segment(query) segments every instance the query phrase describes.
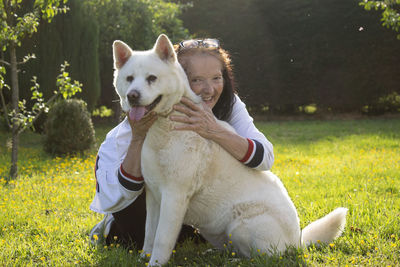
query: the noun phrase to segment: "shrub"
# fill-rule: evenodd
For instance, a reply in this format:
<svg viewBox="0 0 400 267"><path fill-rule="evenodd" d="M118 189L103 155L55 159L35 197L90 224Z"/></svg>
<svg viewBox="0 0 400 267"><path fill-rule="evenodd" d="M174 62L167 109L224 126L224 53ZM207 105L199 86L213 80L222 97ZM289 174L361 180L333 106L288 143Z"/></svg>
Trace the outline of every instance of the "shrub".
<svg viewBox="0 0 400 267"><path fill-rule="evenodd" d="M299 110L300 113L305 113L303 114L311 115L315 114L318 110L317 105L315 104L311 104L307 105L299 106L298 110Z"/></svg>
<svg viewBox="0 0 400 267"><path fill-rule="evenodd" d="M378 103L385 107L385 111L392 112L400 112L400 96L397 92L393 92L391 93L383 96L379 98Z"/></svg>
<svg viewBox="0 0 400 267"><path fill-rule="evenodd" d="M92 116L95 117L105 118L113 116L114 113L112 109L110 109L105 106L100 106L100 107L95 109L92 113Z"/></svg>
<svg viewBox="0 0 400 267"><path fill-rule="evenodd" d="M71 154L84 151L92 147L95 141L95 133L89 112L87 110L86 103L82 100L70 99L68 100L62 100L56 103L50 110L45 125L45 130L46 134L45 139L45 151L54 154L60 155L67 154Z"/></svg>
<svg viewBox="0 0 400 267"><path fill-rule="evenodd" d="M368 105L363 106L361 110L363 114L372 115L381 115L387 112L396 113L400 112L400 96L397 92L393 92L386 95L381 96L378 100Z"/></svg>

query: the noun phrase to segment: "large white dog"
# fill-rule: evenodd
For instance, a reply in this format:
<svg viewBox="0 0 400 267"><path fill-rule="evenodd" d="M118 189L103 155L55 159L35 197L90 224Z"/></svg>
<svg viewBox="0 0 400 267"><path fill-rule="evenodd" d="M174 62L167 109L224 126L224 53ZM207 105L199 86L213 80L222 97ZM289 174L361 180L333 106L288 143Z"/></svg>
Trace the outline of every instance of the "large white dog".
<svg viewBox="0 0 400 267"><path fill-rule="evenodd" d="M283 251L289 246L299 247L314 242L330 242L341 234L344 228L347 209L339 208L326 216L312 223L301 231L296 209L280 179L271 172L261 172L245 166L230 155L217 144L203 138L193 131L173 131L174 123L167 117L174 112L171 107L180 101L182 96L187 97L200 105L201 99L192 92L184 72L178 61L172 45L167 36L160 34L152 50L146 51L133 51L120 40L113 43L115 71L115 86L120 97L123 110L129 113L130 117L138 120L151 110L155 111L159 116L157 120L149 130L142 149L142 172L145 180L147 211L145 239L143 253L151 253L150 265L162 265L168 261L183 223L197 227L205 238L216 247L221 248L231 240L234 248L242 255L249 256L252 250L269 253ZM229 128L225 122L219 122Z"/></svg>

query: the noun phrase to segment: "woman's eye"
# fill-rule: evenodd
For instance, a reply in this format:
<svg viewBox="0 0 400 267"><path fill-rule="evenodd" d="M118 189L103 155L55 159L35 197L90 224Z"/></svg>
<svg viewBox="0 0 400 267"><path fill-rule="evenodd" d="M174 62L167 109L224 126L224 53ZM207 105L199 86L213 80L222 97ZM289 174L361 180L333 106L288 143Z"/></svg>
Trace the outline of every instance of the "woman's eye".
<svg viewBox="0 0 400 267"><path fill-rule="evenodd" d="M221 76L218 76L214 77L214 80L221 80L224 78Z"/></svg>
<svg viewBox="0 0 400 267"><path fill-rule="evenodd" d="M131 75L130 75L126 77L126 79L128 82L132 82L134 79L135 78Z"/></svg>
<svg viewBox="0 0 400 267"><path fill-rule="evenodd" d="M190 82L195 83L200 83L202 80L198 78L195 78L190 80L192 81Z"/></svg>

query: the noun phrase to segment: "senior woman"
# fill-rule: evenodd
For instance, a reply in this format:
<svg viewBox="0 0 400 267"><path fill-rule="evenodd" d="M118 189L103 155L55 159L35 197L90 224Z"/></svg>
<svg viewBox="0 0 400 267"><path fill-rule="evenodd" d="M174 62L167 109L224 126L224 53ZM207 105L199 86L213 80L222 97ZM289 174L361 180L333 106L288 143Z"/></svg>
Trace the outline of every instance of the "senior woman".
<svg viewBox="0 0 400 267"><path fill-rule="evenodd" d="M274 159L272 145L267 139L256 127L244 104L236 93L230 58L228 53L220 47L218 40L214 39L205 39L201 40L186 40L175 46L178 58L187 75L191 89L202 98L204 109L200 108L187 98L184 98L173 108L183 114L170 116L171 121L182 122L175 129L179 131L186 130L193 131L205 138L216 142L235 158L251 168L262 170L270 170ZM130 200L110 194L108 202L112 204L105 210L101 210L97 204L96 198L100 190L108 191L109 184L98 184L95 198L90 208L96 212L105 213L104 219L91 230L90 237L93 242L97 242L105 236L107 244L117 239L126 244L134 243L138 249L142 247L144 239L146 213L144 185L141 170L141 151L147 131L157 119L157 114L150 113L138 121L132 121L128 116L108 134L99 151L95 169L97 173L107 173L107 180L129 189L131 196ZM189 237L200 238L190 226L183 226L179 240ZM217 123L216 118L227 122L235 129L236 133L227 130ZM126 154L117 151L120 143L126 143L128 147ZM123 162L117 170L111 170L109 162ZM119 158L124 154L124 158ZM129 180L130 184L125 183ZM131 179L123 179L127 177Z"/></svg>

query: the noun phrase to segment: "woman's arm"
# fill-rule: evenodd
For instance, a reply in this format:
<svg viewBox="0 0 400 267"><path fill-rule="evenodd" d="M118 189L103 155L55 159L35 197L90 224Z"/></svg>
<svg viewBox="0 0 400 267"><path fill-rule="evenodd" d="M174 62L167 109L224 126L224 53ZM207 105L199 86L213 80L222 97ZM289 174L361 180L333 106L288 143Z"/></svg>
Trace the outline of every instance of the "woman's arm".
<svg viewBox="0 0 400 267"><path fill-rule="evenodd" d="M143 189L144 183L141 171L141 151L145 135L150 127L156 119L156 114L151 114L136 123L128 119L130 126L127 121L124 121L110 132L101 146L99 150L95 168L96 182L96 194L90 208L95 211L101 213L111 213L119 211L123 209L130 204L142 193Z"/></svg>
<svg viewBox="0 0 400 267"><path fill-rule="evenodd" d="M249 145L247 139L229 130L217 122L217 121L211 110L207 105L203 103L203 107L199 107L190 100L184 97L180 102L185 105L178 104L174 106L174 109L186 115L184 116L175 115L170 117L171 120L184 123L175 127L176 130L189 130L194 131L204 138L211 140L217 143L235 158L241 160L244 158L248 150Z"/></svg>
<svg viewBox="0 0 400 267"><path fill-rule="evenodd" d="M220 145L235 158L239 160L247 166L261 170L270 170L274 160L272 144L266 138L254 125L253 120L248 113L243 102L237 97L233 108L232 117L228 122L237 132L230 131L217 122L211 110L207 105L203 104L203 107L199 107L187 98L182 98L181 104L175 105L174 109L186 115L187 116L170 116L171 120L183 123L182 125L176 126L176 130L191 130L196 132L203 137L212 140Z"/></svg>
<svg viewBox="0 0 400 267"><path fill-rule="evenodd" d="M131 120L128 115L129 123L131 127L132 131L132 138L126 155L124 160L122 164L122 169L127 173L135 177L142 177L141 168L141 152L145 137L149 129L156 120L157 116L153 111L147 115L140 120L136 121Z"/></svg>
<svg viewBox="0 0 400 267"><path fill-rule="evenodd" d="M227 121L235 130L239 135L247 138L253 150L249 149L249 157L243 161L246 165L254 168L260 170L268 170L272 167L274 160L273 146L271 142L267 139L265 135L258 130L254 124L253 118L249 114L246 108L246 106L236 94L235 96L235 102L233 106L232 113L230 117Z"/></svg>

